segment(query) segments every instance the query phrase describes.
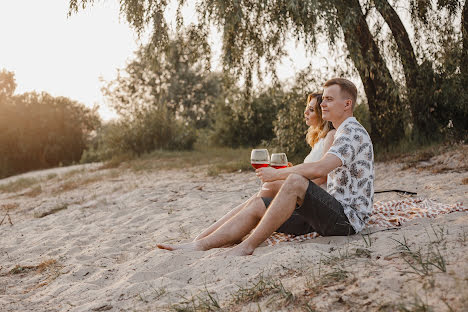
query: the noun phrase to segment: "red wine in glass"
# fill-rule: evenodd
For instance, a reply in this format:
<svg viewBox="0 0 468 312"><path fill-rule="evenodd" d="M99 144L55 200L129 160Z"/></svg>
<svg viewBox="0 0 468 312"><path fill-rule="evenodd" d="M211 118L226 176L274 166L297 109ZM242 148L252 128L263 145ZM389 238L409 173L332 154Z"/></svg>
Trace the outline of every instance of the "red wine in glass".
<svg viewBox="0 0 468 312"><path fill-rule="evenodd" d="M269 166L270 159L269 155L268 150L264 149L253 149L251 153L251 162L252 166L256 169Z"/></svg>
<svg viewBox="0 0 468 312"><path fill-rule="evenodd" d="M275 153L271 155L271 160L270 164L273 168L278 169L285 168L289 165L288 164L287 158L285 153Z"/></svg>
<svg viewBox="0 0 468 312"><path fill-rule="evenodd" d="M264 167L268 167L269 165L268 163L252 162L251 161L251 165L252 165L254 169L258 169Z"/></svg>
<svg viewBox="0 0 468 312"><path fill-rule="evenodd" d="M274 165L270 166L276 169L286 168L287 166L288 165L284 166L279 166Z"/></svg>

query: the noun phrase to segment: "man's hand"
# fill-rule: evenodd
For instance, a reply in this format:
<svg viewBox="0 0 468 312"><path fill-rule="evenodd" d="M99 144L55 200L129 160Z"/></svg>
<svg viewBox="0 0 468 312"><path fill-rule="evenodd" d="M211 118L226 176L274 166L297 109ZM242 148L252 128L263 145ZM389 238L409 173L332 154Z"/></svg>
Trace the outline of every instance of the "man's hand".
<svg viewBox="0 0 468 312"><path fill-rule="evenodd" d="M256 170L256 174L263 183L267 182L271 182L277 180L278 180L278 171L283 169L275 169L271 167L265 167L257 169Z"/></svg>

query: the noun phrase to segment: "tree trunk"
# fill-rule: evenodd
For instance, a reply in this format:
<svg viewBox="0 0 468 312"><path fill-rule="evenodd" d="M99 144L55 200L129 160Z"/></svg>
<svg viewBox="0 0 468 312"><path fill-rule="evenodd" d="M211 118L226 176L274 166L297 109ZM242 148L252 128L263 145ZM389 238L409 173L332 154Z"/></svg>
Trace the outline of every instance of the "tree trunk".
<svg viewBox="0 0 468 312"><path fill-rule="evenodd" d="M371 129L371 137L374 145L385 146L399 141L404 136L404 128L402 120L402 106L396 86L373 38L363 14L358 0L341 0L336 6L338 17L343 30L346 43L352 60L358 71L364 86L365 91L368 101L370 115Z"/></svg>
<svg viewBox="0 0 468 312"><path fill-rule="evenodd" d="M387 0L374 0L376 8L382 16L389 27L397 44L398 51L403 67L405 77L408 96L409 107L412 115L412 119L415 130L426 136L433 132L433 128L434 122L430 112L431 102L432 97L428 95L432 92L426 89L431 85L425 85L425 81L432 80L433 72L426 72L424 77L420 77L421 70L419 66L408 34L396 11L392 7Z"/></svg>
<svg viewBox="0 0 468 312"><path fill-rule="evenodd" d="M468 1L466 1L462 12L462 19L461 23L462 33L462 40L463 46L462 50L461 67L460 65L461 72L464 78L464 82L468 84Z"/></svg>

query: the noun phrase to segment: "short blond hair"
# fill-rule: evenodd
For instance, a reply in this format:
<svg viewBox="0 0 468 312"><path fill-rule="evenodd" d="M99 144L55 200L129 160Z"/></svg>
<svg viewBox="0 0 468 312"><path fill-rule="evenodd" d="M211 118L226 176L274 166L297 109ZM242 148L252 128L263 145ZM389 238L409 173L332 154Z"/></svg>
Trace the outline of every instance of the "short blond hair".
<svg viewBox="0 0 468 312"><path fill-rule="evenodd" d="M341 92L343 92L347 95L351 97L352 103L352 109L354 109L356 101L357 101L357 88L354 83L347 79L343 78L334 78L325 82L324 87L328 87L334 85L338 85L340 88Z"/></svg>

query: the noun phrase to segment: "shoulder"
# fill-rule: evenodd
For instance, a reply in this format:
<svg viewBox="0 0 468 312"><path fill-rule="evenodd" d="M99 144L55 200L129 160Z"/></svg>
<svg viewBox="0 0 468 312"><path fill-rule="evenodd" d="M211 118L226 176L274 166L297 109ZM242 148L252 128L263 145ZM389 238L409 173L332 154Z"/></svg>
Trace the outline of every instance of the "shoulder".
<svg viewBox="0 0 468 312"><path fill-rule="evenodd" d="M324 142L324 146L327 151L333 143L335 139L335 135L336 131L335 129L329 131L323 140Z"/></svg>
<svg viewBox="0 0 468 312"><path fill-rule="evenodd" d="M334 129L330 130L327 134L324 139L325 142L333 142L333 141L335 137L336 131L337 130Z"/></svg>
<svg viewBox="0 0 468 312"><path fill-rule="evenodd" d="M329 131L326 136L327 138L331 136L331 137L335 137L334 136L336 133L336 129L333 129Z"/></svg>
<svg viewBox="0 0 468 312"><path fill-rule="evenodd" d="M351 131L356 133L368 136L370 135L368 133L362 124L360 124L357 120L355 121L350 121L348 125Z"/></svg>

